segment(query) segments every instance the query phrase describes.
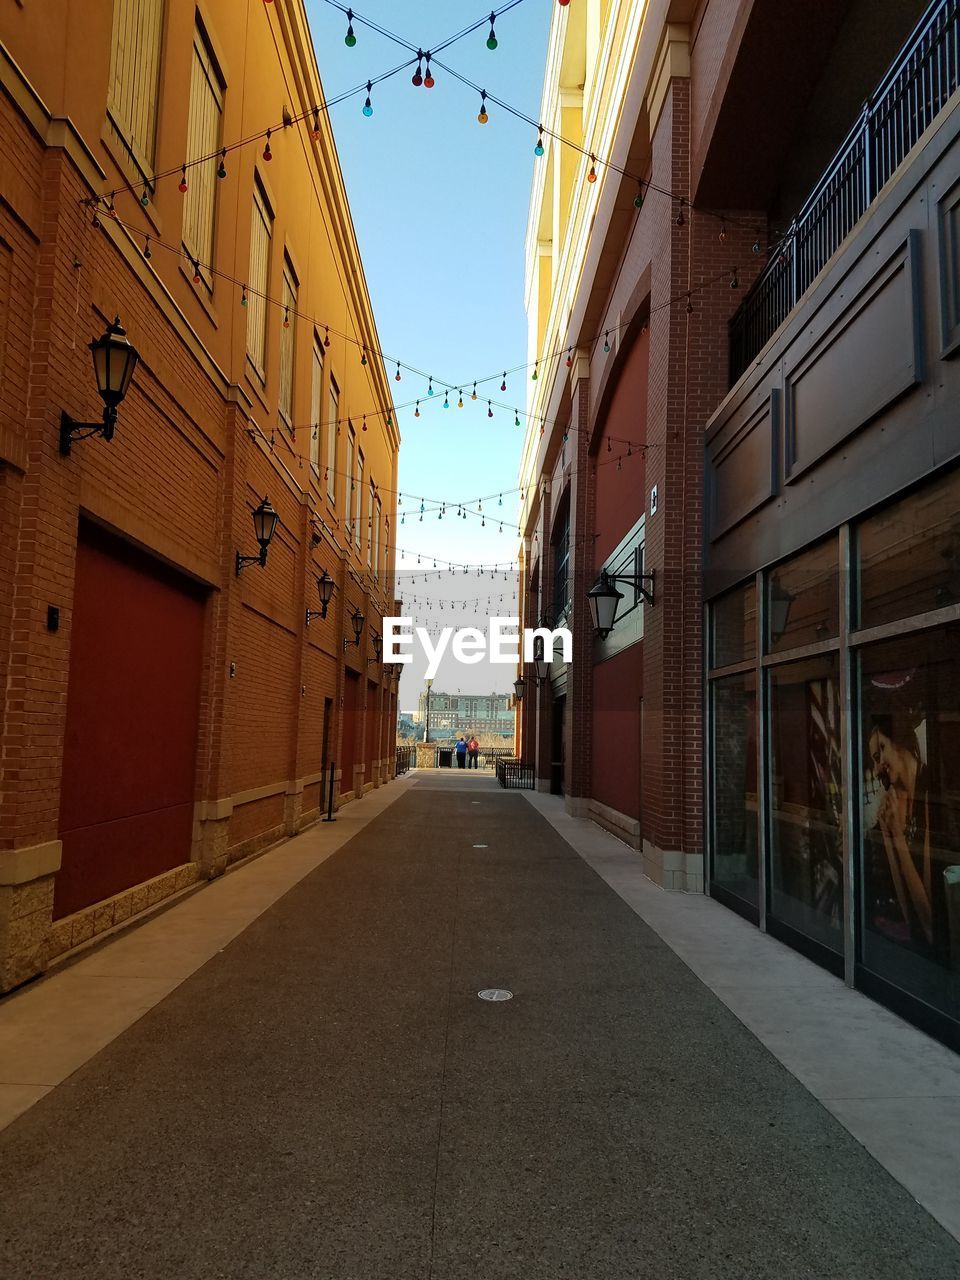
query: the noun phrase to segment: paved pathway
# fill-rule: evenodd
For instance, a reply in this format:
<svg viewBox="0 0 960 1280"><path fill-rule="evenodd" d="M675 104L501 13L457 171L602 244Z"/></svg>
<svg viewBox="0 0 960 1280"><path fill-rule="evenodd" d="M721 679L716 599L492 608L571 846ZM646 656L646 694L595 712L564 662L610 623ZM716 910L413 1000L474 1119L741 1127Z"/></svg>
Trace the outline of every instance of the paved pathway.
<svg viewBox="0 0 960 1280"><path fill-rule="evenodd" d="M879 1166L519 794L503 794L490 779L423 775L396 802L127 1031L0 1134L0 1272L6 1280L132 1279L443 1280L950 1280L960 1276L960 1246ZM480 1002L476 992L493 986L514 991L508 1003Z"/></svg>

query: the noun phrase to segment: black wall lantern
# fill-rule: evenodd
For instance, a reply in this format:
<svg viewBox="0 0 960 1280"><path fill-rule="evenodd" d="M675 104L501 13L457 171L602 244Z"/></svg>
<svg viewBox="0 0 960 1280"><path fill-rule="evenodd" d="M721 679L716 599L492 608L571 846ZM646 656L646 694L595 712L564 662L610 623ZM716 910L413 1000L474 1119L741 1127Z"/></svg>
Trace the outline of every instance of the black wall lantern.
<svg viewBox="0 0 960 1280"><path fill-rule="evenodd" d="M268 498L264 497L260 504L252 514L256 538L260 547L259 555L245 556L238 551L236 555L236 571L237 577L247 565L258 564L262 567L266 565L268 548L274 536L279 520L279 515L272 507Z"/></svg>
<svg viewBox="0 0 960 1280"><path fill-rule="evenodd" d="M354 632L354 639L350 640L345 637L343 641L344 651L351 647L359 647L365 621L364 617L358 606L351 615L351 621Z"/></svg>
<svg viewBox="0 0 960 1280"><path fill-rule="evenodd" d="M382 636L373 632L372 641L372 645L374 652L374 657L367 662L381 663L382 658Z"/></svg>
<svg viewBox="0 0 960 1280"><path fill-rule="evenodd" d="M652 607L654 604L655 572L626 575L617 575L602 571L597 581L587 594L595 633L600 640L606 639L613 629L619 604L624 594L618 590L615 584L619 582L629 583Z"/></svg>
<svg viewBox="0 0 960 1280"><path fill-rule="evenodd" d="M59 449L62 456L69 456L73 439L81 440L100 434L107 442L113 439L117 419L117 408L127 393L140 355L128 340L118 316L100 338L89 344L93 359L98 392L105 405L101 424L76 422L64 412L61 416Z"/></svg>
<svg viewBox="0 0 960 1280"><path fill-rule="evenodd" d="M308 628L313 618L326 619L328 609L335 587L334 580L325 569L321 575L316 579L321 608L317 611L306 610L306 624Z"/></svg>
<svg viewBox="0 0 960 1280"><path fill-rule="evenodd" d="M522 676L518 676L514 683L514 691L515 701L519 703L523 700L525 689L525 681Z"/></svg>

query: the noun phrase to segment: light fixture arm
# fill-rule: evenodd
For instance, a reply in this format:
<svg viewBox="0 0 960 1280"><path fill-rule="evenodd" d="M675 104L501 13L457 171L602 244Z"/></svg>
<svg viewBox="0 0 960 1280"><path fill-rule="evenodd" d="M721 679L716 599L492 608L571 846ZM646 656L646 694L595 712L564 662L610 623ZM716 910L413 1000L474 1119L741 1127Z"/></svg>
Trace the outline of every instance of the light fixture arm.
<svg viewBox="0 0 960 1280"><path fill-rule="evenodd" d="M655 606L655 569L647 573L625 575L613 574L606 572L601 573L601 578L605 578L608 583L625 583L631 586L641 595L645 602L652 606ZM649 584L649 587L645 586L645 582Z"/></svg>
<svg viewBox="0 0 960 1280"><path fill-rule="evenodd" d="M113 439L118 416L117 408L113 406L104 407L102 423L90 423L74 421L65 411L61 413L59 449L61 456L70 456L72 442L86 439L100 434L108 442Z"/></svg>

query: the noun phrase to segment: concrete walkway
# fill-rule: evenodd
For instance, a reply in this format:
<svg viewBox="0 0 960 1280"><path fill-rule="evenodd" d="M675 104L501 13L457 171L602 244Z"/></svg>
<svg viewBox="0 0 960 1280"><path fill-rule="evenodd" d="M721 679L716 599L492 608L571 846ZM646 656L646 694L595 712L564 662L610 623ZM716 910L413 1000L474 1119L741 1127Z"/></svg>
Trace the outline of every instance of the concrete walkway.
<svg viewBox="0 0 960 1280"><path fill-rule="evenodd" d="M485 776L415 774L345 810L337 827L314 829L65 971L0 1004L0 1081L13 1085L13 1054L19 1058L21 1084L46 1092L0 1134L0 1270L5 1278L306 1278L321 1280L640 1280L945 1280L960 1275L959 1245L764 1046L624 899L635 889L607 884L560 834L564 820L538 798L502 791ZM98 1006L122 997L123 983L160 982L148 1013L126 1013L125 1031L88 1032ZM509 988L513 1000L485 1003L478 991ZM70 1024L50 1016L65 991ZM611 839L598 856L626 857ZM98 976L113 986L83 990Z"/></svg>

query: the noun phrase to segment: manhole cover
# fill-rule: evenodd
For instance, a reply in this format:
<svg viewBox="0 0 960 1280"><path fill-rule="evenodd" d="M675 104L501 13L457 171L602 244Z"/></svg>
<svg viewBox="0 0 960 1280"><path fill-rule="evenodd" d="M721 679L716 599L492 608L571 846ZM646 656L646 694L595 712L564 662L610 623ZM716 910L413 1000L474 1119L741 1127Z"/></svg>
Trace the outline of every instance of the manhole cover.
<svg viewBox="0 0 960 1280"><path fill-rule="evenodd" d="M513 992L503 989L485 989L477 993L480 999L491 1002L502 1002L513 998Z"/></svg>

